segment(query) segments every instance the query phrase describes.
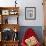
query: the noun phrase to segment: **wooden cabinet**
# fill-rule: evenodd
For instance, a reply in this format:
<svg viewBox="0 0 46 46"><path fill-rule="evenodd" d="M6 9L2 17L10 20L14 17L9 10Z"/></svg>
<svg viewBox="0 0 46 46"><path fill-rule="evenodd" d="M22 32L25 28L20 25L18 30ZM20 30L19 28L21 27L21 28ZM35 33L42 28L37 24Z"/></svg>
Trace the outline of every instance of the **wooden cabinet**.
<svg viewBox="0 0 46 46"><path fill-rule="evenodd" d="M18 16L19 16L19 7L0 7L0 17L1 19L0 20L1 20L1 24L6 24L6 23L9 24L10 21L13 21L13 20L16 21L14 24L18 24ZM12 18L9 18L11 16ZM14 19L12 19L14 17ZM13 23L13 22L11 24ZM16 19L15 19L16 18ZM14 19L15 19L15 20Z"/></svg>
<svg viewBox="0 0 46 46"><path fill-rule="evenodd" d="M19 37L17 36L19 31L18 17L19 18L19 7L0 7L0 32L2 33L0 35L1 35L1 38L0 39L2 40L0 41L0 46L18 46L19 39L16 40L16 37ZM12 18L9 18L9 17L12 17ZM4 35L3 38L2 35ZM7 35L6 37L5 35ZM11 39L9 39L11 37ZM12 31L12 34L11 34ZM7 39L8 39L8 42ZM11 21L13 21L11 22ZM5 36L5 38L4 37ZM14 23L13 23L14 22ZM6 33L6 34L5 33ZM4 34L5 34L5 35ZM6 39L6 40L5 39Z"/></svg>

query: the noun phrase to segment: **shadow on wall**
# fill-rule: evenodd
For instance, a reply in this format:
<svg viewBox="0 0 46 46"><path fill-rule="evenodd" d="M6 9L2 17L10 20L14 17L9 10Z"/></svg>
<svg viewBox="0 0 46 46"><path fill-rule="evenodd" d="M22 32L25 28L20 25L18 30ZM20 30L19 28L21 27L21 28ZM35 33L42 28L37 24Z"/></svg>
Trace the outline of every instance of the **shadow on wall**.
<svg viewBox="0 0 46 46"><path fill-rule="evenodd" d="M20 41L21 41L25 32L28 28L31 28L35 31L40 42L43 43L43 35L42 31L43 33L42 26L21 26L20 28L19 37Z"/></svg>

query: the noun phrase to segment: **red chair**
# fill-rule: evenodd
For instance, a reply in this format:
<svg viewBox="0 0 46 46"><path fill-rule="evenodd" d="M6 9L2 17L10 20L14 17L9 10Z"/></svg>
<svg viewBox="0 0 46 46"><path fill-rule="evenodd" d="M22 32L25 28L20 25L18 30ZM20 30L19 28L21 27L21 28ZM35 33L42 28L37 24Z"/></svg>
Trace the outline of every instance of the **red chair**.
<svg viewBox="0 0 46 46"><path fill-rule="evenodd" d="M23 38L22 39L21 46L27 46L25 42L25 40L33 36L37 39L37 35L36 34L33 30L34 29L31 28L27 29L27 31L25 33ZM37 40L38 41L36 45L34 46L41 46L40 42Z"/></svg>

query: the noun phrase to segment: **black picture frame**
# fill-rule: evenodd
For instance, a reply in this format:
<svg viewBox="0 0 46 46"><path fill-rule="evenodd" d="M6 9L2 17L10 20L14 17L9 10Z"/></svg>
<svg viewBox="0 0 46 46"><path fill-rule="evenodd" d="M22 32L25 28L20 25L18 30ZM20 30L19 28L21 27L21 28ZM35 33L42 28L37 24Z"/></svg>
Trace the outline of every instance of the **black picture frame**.
<svg viewBox="0 0 46 46"><path fill-rule="evenodd" d="M36 7L25 7L25 20L36 20Z"/></svg>

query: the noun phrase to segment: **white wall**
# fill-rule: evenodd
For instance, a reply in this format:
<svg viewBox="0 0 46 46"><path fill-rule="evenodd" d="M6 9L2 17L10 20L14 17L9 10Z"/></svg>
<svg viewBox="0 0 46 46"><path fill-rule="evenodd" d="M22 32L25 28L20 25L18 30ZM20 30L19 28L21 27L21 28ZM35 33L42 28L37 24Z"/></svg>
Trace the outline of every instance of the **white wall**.
<svg viewBox="0 0 46 46"><path fill-rule="evenodd" d="M18 4L16 5L20 7L19 14L20 15L19 18L19 22L20 26L43 26L43 11L42 0L17 0L17 2ZM25 20L25 7L36 7L36 20ZM4 6L8 7L6 6L15 6L15 5L14 1L16 0L0 0L0 6L4 7Z"/></svg>

